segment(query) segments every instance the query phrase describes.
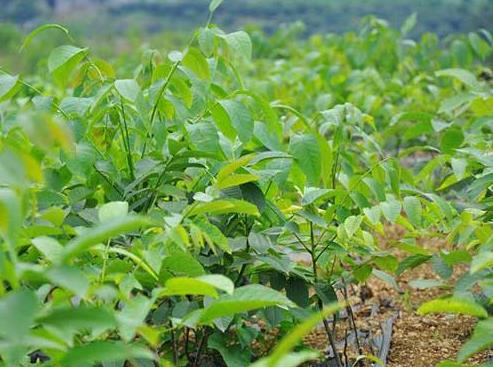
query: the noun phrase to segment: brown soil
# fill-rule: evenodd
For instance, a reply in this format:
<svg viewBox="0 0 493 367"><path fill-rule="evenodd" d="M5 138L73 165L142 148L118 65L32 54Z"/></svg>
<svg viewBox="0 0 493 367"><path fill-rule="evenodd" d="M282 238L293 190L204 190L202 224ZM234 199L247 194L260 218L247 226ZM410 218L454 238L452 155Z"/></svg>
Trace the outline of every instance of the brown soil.
<svg viewBox="0 0 493 367"><path fill-rule="evenodd" d="M379 334L384 321L394 316L393 330L387 363L387 367L432 367L444 360L455 360L458 351L472 333L476 320L470 317L451 315L434 315L420 316L416 314L416 309L424 302L448 293L447 290L434 288L430 289L418 290L409 287L408 282L415 279L440 279L432 270L430 263L425 263L417 268L407 271L396 280L403 291L400 295L393 287L373 276L363 288L355 291L352 298L357 328L362 331L369 331L371 335ZM305 344L326 351L328 344L323 328L319 328L305 339ZM402 235L402 231L398 228L388 228L387 238L381 238L382 243L389 249L396 238ZM493 349L475 356L467 362L471 365L477 365L493 359ZM419 242L423 247L432 248L444 248L448 245L442 240L424 240ZM345 331L348 327L348 320L342 320L337 327L337 339L344 339ZM450 281L450 285L468 269L463 266L457 266ZM361 342L364 353L376 353L368 339L366 344L364 338ZM354 346L348 347L347 354L350 360L359 354ZM398 251L394 251L400 257L404 256ZM363 302L362 298L370 297Z"/></svg>

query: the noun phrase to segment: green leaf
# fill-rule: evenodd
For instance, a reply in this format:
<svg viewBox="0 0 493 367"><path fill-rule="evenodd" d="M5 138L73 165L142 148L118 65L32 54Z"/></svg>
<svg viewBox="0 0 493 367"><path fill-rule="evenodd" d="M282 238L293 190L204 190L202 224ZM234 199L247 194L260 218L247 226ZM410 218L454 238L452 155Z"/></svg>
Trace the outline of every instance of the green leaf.
<svg viewBox="0 0 493 367"><path fill-rule="evenodd" d="M458 353L457 358L460 362L463 362L473 355L480 352L490 348L493 346L493 318L488 318L487 320L481 321L477 324L475 328L472 336L470 340L465 343L461 348Z"/></svg>
<svg viewBox="0 0 493 367"><path fill-rule="evenodd" d="M221 275L206 275L195 278L181 277L172 278L167 281L163 290L159 292L159 296L198 295L209 296L216 299L218 296L216 289L224 290L224 291L232 295L234 288L234 283L228 278Z"/></svg>
<svg viewBox="0 0 493 367"><path fill-rule="evenodd" d="M88 52L88 48L79 48L74 46L68 45L56 47L50 54L48 60L48 66L49 72L53 75L56 80L62 82L66 82L70 74L80 61L86 56Z"/></svg>
<svg viewBox="0 0 493 367"><path fill-rule="evenodd" d="M9 249L12 256L16 251L15 247L22 225L23 217L20 199L13 190L5 188L0 188L0 233L8 242Z"/></svg>
<svg viewBox="0 0 493 367"><path fill-rule="evenodd" d="M89 282L84 273L80 270L74 267L64 266L56 267L48 269L45 274L50 281L54 284L60 287L64 288L81 297L82 298L85 296L89 288Z"/></svg>
<svg viewBox="0 0 493 367"><path fill-rule="evenodd" d="M64 248L56 239L49 237L38 237L34 239L33 238L32 243L37 250L50 261L53 263L59 263L62 257Z"/></svg>
<svg viewBox="0 0 493 367"><path fill-rule="evenodd" d="M399 292L401 291L401 290L394 277L385 272L381 271L377 269L373 269L372 272L373 275L382 280L390 285L396 290Z"/></svg>
<svg viewBox="0 0 493 367"><path fill-rule="evenodd" d="M457 127L453 127L446 130L442 136L440 142L440 147L443 152L447 154L453 154L455 150L460 147L463 143L465 139L464 133L461 128Z"/></svg>
<svg viewBox="0 0 493 367"><path fill-rule="evenodd" d="M219 182L216 183L216 187L220 190L223 190L230 187L239 186L246 183L251 182L257 181L259 178L258 176L250 174L233 174L223 179Z"/></svg>
<svg viewBox="0 0 493 367"><path fill-rule="evenodd" d="M444 281L440 280L430 279L415 279L417 280L412 280L409 282L409 286L416 289L420 289L420 290L433 288L438 287L445 285Z"/></svg>
<svg viewBox="0 0 493 367"><path fill-rule="evenodd" d="M127 100L131 102L135 102L138 96L141 91L140 87L136 80L132 79L126 79L122 80L116 80L114 83L115 88L120 95L122 97Z"/></svg>
<svg viewBox="0 0 493 367"><path fill-rule="evenodd" d="M212 247L215 245L219 247L222 250L228 253L231 253L231 249L227 238L216 226L210 223L206 218L198 218L194 219L194 223L202 232L202 234L206 240L208 244Z"/></svg>
<svg viewBox="0 0 493 367"><path fill-rule="evenodd" d="M405 21L401 28L401 34L404 36L408 34L415 26L417 22L417 14L416 12L412 14L411 14Z"/></svg>
<svg viewBox="0 0 493 367"><path fill-rule="evenodd" d="M421 227L422 221L422 208L421 201L415 197L409 196L404 198L403 208L406 213L409 220L415 227Z"/></svg>
<svg viewBox="0 0 493 367"><path fill-rule="evenodd" d="M20 52L22 52L32 41L37 35L47 30L52 29L60 30L68 36L70 34L69 33L68 29L58 24L52 23L50 24L45 24L40 26L36 28L27 35L23 43L20 48Z"/></svg>
<svg viewBox="0 0 493 367"><path fill-rule="evenodd" d="M228 367L246 367L250 365L251 355L247 350L242 350L239 345L229 345L229 338L225 335L221 335L216 333L210 337L208 341L208 348L214 349L218 351Z"/></svg>
<svg viewBox="0 0 493 367"><path fill-rule="evenodd" d="M18 75L14 76L12 76L8 74L3 74L1 75L0 76L0 102L10 99L17 91L19 86L18 81L19 81L19 77Z"/></svg>
<svg viewBox="0 0 493 367"><path fill-rule="evenodd" d="M311 204L317 200L327 195L330 191L331 190L326 189L322 189L311 187L306 187L305 190L304 194L302 198L301 203L303 206L307 206Z"/></svg>
<svg viewBox="0 0 493 367"><path fill-rule="evenodd" d="M242 31L238 31L224 35L220 35L226 42L229 48L232 52L234 56L238 58L242 58L250 62L252 55L252 42L248 33Z"/></svg>
<svg viewBox="0 0 493 367"><path fill-rule="evenodd" d="M401 205L398 201L394 200L388 200L388 201L380 203L380 207L385 218L392 223L395 223L401 212Z"/></svg>
<svg viewBox="0 0 493 367"><path fill-rule="evenodd" d="M182 275L192 277L200 276L205 275L205 271L201 264L194 257L189 254L182 251L176 251L170 255L165 258L162 263L162 267L169 271L175 275Z"/></svg>
<svg viewBox="0 0 493 367"><path fill-rule="evenodd" d="M360 227L363 219L361 216L349 216L344 222L344 228L349 238L353 237L353 236Z"/></svg>
<svg viewBox="0 0 493 367"><path fill-rule="evenodd" d="M237 135L244 144L251 140L253 133L254 123L249 110L240 102L233 100L221 100L213 107L211 111L214 121L223 134L230 139L234 139Z"/></svg>
<svg viewBox="0 0 493 367"><path fill-rule="evenodd" d="M101 308L84 306L73 308L59 308L53 310L47 315L37 319L37 322L60 330L66 333L71 333L75 334L78 331L83 330L94 329L100 332L116 327L116 320L113 313L105 308Z"/></svg>
<svg viewBox="0 0 493 367"><path fill-rule="evenodd" d="M105 362L118 361L135 358L140 358L153 360L155 357L148 349L134 345L127 344L127 343L107 341L94 341L89 343L76 347L68 351L62 360L62 365L74 367L85 367L99 363Z"/></svg>
<svg viewBox="0 0 493 367"><path fill-rule="evenodd" d="M284 295L272 289L257 284L240 287L236 289L233 294L220 297L214 301L206 308L205 308L200 316L200 321L207 324L219 318L235 315L235 314L261 308L273 306L294 307L295 305Z"/></svg>
<svg viewBox="0 0 493 367"><path fill-rule="evenodd" d="M212 56L213 52L214 52L215 40L215 35L213 31L209 28L201 28L199 32L198 39L200 49L205 56L208 57Z"/></svg>
<svg viewBox="0 0 493 367"><path fill-rule="evenodd" d="M200 50L192 47L188 51L184 57L182 63L185 66L189 69L196 75L200 78L207 80L210 79L210 70L209 65L206 59Z"/></svg>
<svg viewBox="0 0 493 367"><path fill-rule="evenodd" d="M141 326L145 323L145 320L149 313L153 303L153 300L142 295L138 295L125 302L124 308L117 315L117 319L121 336L124 341L128 342L135 337L137 328Z"/></svg>
<svg viewBox="0 0 493 367"><path fill-rule="evenodd" d="M198 150L206 152L210 152L214 154L218 154L221 150L217 129L212 122L200 122L192 125L187 125L186 128L189 134L191 144Z"/></svg>
<svg viewBox="0 0 493 367"><path fill-rule="evenodd" d="M230 162L220 169L217 175L217 182L220 182L228 177L240 168L245 166L255 158L255 155L251 154L247 155L245 155L237 159Z"/></svg>
<svg viewBox="0 0 493 367"><path fill-rule="evenodd" d="M380 221L381 213L381 208L379 205L369 208L364 208L363 211L365 215L368 219L372 225L376 225L381 222Z"/></svg>
<svg viewBox="0 0 493 367"><path fill-rule="evenodd" d="M472 88L477 88L479 84L474 74L464 69L452 68L451 69L447 69L435 72L435 75L439 77L452 77L457 79L468 86Z"/></svg>
<svg viewBox="0 0 493 367"><path fill-rule="evenodd" d="M254 205L245 201L232 199L227 200L218 200L211 202L201 202L195 205L191 208L189 212L189 216L194 216L204 214L226 214L230 213L245 214L256 216L260 215L259 214L257 207Z"/></svg>
<svg viewBox="0 0 493 367"><path fill-rule="evenodd" d="M133 231L149 225L149 221L143 217L135 216L125 216L127 217L115 218L107 222L98 225L92 228L88 229L81 235L72 240L65 246L62 258L62 262L67 262L94 246L114 237L124 233Z"/></svg>
<svg viewBox="0 0 493 367"><path fill-rule="evenodd" d="M0 336L5 339L19 342L27 335L34 322L35 316L40 308L40 304L34 292L26 289L24 290L14 291L5 296L0 299Z"/></svg>
<svg viewBox="0 0 493 367"><path fill-rule="evenodd" d="M432 313L438 313L461 314L484 318L488 317L487 311L483 307L476 303L470 300L456 297L445 298L437 299L427 302L421 305L417 311L418 315L424 315Z"/></svg>
<svg viewBox="0 0 493 367"><path fill-rule="evenodd" d="M224 0L212 0L209 5L209 10L211 13L215 12L216 9L221 5Z"/></svg>
<svg viewBox="0 0 493 367"><path fill-rule="evenodd" d="M483 251L474 256L472 261L470 270L471 274L473 274L481 270L492 267L493 265L493 252L489 251Z"/></svg>
<svg viewBox="0 0 493 367"><path fill-rule="evenodd" d="M415 254L417 255L412 255L406 258L401 262L400 262L396 272L397 275L401 275L405 270L412 269L430 260L432 257L427 255Z"/></svg>
<svg viewBox="0 0 493 367"><path fill-rule="evenodd" d="M289 152L295 159L301 169L307 177L309 184L317 186L321 179L321 161L320 156L321 154L317 139L313 134L305 134L303 135L295 135L291 137L289 148Z"/></svg>
<svg viewBox="0 0 493 367"><path fill-rule="evenodd" d="M117 218L121 218L127 216L128 212L129 206L127 202L119 201L111 202L105 204L100 207L98 211L98 215L100 222L107 222Z"/></svg>
<svg viewBox="0 0 493 367"><path fill-rule="evenodd" d="M288 279L285 289L286 289L286 296L291 300L297 304L298 306L303 308L309 306L309 290L306 281L300 278L296 277L292 277Z"/></svg>

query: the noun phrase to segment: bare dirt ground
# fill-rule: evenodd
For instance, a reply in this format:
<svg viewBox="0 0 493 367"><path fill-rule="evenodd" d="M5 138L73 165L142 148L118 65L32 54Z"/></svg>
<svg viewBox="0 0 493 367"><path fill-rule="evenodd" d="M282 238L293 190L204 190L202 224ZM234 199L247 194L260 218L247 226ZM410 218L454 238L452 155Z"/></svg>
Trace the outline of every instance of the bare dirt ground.
<svg viewBox="0 0 493 367"><path fill-rule="evenodd" d="M432 270L431 264L426 263L402 274L397 280L402 292L398 292L389 284L373 277L367 283L365 287L356 291L352 298L357 329L364 334L360 341L364 353L377 353L371 342L371 337L382 333L382 326L388 319L393 319L391 340L386 367L432 367L444 360L455 360L457 353L462 345L467 341L472 332L477 320L471 317L451 315L431 315L423 316L417 315L416 310L421 304L438 296L447 294L448 290L435 288L419 290L410 287L409 282L414 279L440 279ZM323 328L319 328L305 339L305 344L326 351L328 347L328 342ZM386 238L380 238L385 247L391 247L391 243L401 235L402 231L398 228L393 227L386 230ZM489 361L493 361L493 349L473 357L467 362L471 365L477 365ZM420 241L421 246L429 248L444 248L448 245L443 240L429 239ZM337 328L337 339L343 339L349 322L342 320ZM449 282L452 284L462 274L469 270L463 266L458 266ZM359 354L354 342L347 347L346 353L350 360ZM369 297L364 301L360 298ZM403 255L396 251L399 257ZM365 340L365 334L370 336ZM328 366L320 363L318 366Z"/></svg>

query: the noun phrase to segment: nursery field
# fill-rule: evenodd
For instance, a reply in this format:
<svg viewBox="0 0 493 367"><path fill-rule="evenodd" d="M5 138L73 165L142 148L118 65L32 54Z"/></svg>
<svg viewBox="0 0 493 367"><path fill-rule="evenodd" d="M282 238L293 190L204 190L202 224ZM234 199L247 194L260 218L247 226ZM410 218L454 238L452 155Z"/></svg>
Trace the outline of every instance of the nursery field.
<svg viewBox="0 0 493 367"><path fill-rule="evenodd" d="M260 31L224 31L214 23L214 13L223 1L212 0L209 15L180 50L133 49L126 60L102 60L61 25L49 24L34 29L19 46L19 61L48 34L63 40L37 63L38 73L17 74L0 66L0 366L197 367L394 366L445 367L492 366L493 350L493 36L486 30L440 38L429 32L414 40L409 36L418 20L412 15L397 30L378 18L368 16L354 32L298 38L297 25L283 27L269 37Z"/></svg>

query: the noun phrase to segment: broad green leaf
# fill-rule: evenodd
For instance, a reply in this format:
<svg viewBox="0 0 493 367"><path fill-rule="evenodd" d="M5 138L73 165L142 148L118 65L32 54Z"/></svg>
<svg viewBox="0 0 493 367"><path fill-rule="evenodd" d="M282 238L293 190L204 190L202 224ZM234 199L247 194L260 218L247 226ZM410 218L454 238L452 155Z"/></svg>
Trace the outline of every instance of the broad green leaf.
<svg viewBox="0 0 493 367"><path fill-rule="evenodd" d="M200 316L200 322L207 324L218 318L235 315L235 314L261 308L273 306L294 307L295 305L284 295L272 289L257 284L240 287L236 289L233 294L222 296L217 299L204 309Z"/></svg>
<svg viewBox="0 0 493 367"><path fill-rule="evenodd" d="M221 190L223 190L230 187L239 186L246 183L251 182L257 181L259 178L258 176L250 174L234 174L227 177L216 183L216 187Z"/></svg>
<svg viewBox="0 0 493 367"><path fill-rule="evenodd" d="M27 335L31 327L33 326L35 317L40 308L40 304L34 292L26 289L22 290L14 291L5 296L0 299L0 335L3 339L21 342Z"/></svg>
<svg viewBox="0 0 493 367"><path fill-rule="evenodd" d="M451 77L455 78L468 86L472 88L476 88L479 84L474 74L469 71L464 69L453 68L451 69L447 69L435 72L435 75L439 77Z"/></svg>
<svg viewBox="0 0 493 367"><path fill-rule="evenodd" d="M176 251L165 258L162 262L162 267L170 272L175 275L180 276L196 277L198 276L205 275L205 271L202 265L194 257L189 254L185 252L180 251Z"/></svg>
<svg viewBox="0 0 493 367"><path fill-rule="evenodd" d="M461 314L473 316L481 318L485 318L488 316L487 312L483 307L476 303L468 299L459 298L455 297L446 298L436 299L425 303L421 305L417 311L418 315L424 315L432 313L438 313Z"/></svg>
<svg viewBox="0 0 493 367"><path fill-rule="evenodd" d="M223 134L230 139L234 139L237 135L243 143L247 143L252 138L253 134L254 123L249 110L242 103L235 100L230 100L226 99L220 101L213 107L211 111L214 121Z"/></svg>
<svg viewBox="0 0 493 367"><path fill-rule="evenodd" d="M206 218L198 218L194 219L194 224L200 229L208 244L212 247L215 245L227 253L231 253L231 249L227 238L216 226L210 223Z"/></svg>
<svg viewBox="0 0 493 367"><path fill-rule="evenodd" d="M214 154L218 154L221 150L217 129L212 122L201 122L191 125L187 125L186 128L190 137L191 143L196 149L206 152L210 152Z"/></svg>
<svg viewBox="0 0 493 367"><path fill-rule="evenodd" d="M1 74L0 77L0 102L10 99L17 92L19 84L18 83L19 79L19 75L13 76L12 76L8 74Z"/></svg>
<svg viewBox="0 0 493 367"><path fill-rule="evenodd" d="M142 295L138 295L125 302L123 309L116 316L119 325L120 335L124 341L128 342L134 338L136 334L137 328L143 325L145 320L149 313L153 303L153 300Z"/></svg>
<svg viewBox="0 0 493 367"><path fill-rule="evenodd" d="M189 69L196 75L200 78L205 79L210 79L210 72L209 65L206 59L200 50L192 47L188 51L184 57L182 63L185 66Z"/></svg>
<svg viewBox="0 0 493 367"><path fill-rule="evenodd" d="M64 45L56 48L50 53L48 60L48 68L50 73L54 76L57 81L66 82L70 74L80 61L86 56L88 52L88 48L79 48L74 46L68 45Z"/></svg>
<svg viewBox="0 0 493 367"><path fill-rule="evenodd" d="M82 271L74 267L64 266L54 267L47 270L45 274L48 279L54 284L58 286L66 289L70 291L76 295L82 298L85 296L89 288L89 281L85 275Z"/></svg>
<svg viewBox="0 0 493 367"><path fill-rule="evenodd" d="M304 194L302 198L301 203L304 207L311 204L317 200L327 195L330 191L331 190L326 189L322 189L311 187L306 187L305 190Z"/></svg>
<svg viewBox="0 0 493 367"><path fill-rule="evenodd" d="M465 139L464 133L461 128L457 127L453 127L446 130L442 136L440 142L440 148L444 153L451 154L458 148L462 145Z"/></svg>
<svg viewBox="0 0 493 367"><path fill-rule="evenodd" d="M64 249L62 245L55 239L51 237L37 237L32 240L32 243L37 250L41 252L50 262L55 263L59 263L62 257Z"/></svg>
<svg viewBox="0 0 493 367"><path fill-rule="evenodd" d="M454 172L455 177L456 175L457 180L461 180L465 177L468 164L468 161L465 159L452 158L451 160L451 164Z"/></svg>
<svg viewBox="0 0 493 367"><path fill-rule="evenodd" d="M401 290L397 282L394 277L387 273L374 268L371 272L373 275L382 280L390 285L396 290L400 293Z"/></svg>
<svg viewBox="0 0 493 367"><path fill-rule="evenodd" d="M208 344L208 348L217 350L220 354L226 364L227 367L246 367L250 365L251 356L248 350L244 350L238 345L229 345L229 338L225 335L221 335L217 333L209 337Z"/></svg>
<svg viewBox="0 0 493 367"><path fill-rule="evenodd" d="M409 286L416 289L426 289L438 287L445 285L444 281L440 280L430 279L417 279L409 282Z"/></svg>
<svg viewBox="0 0 493 367"><path fill-rule="evenodd" d="M344 222L344 228L349 238L353 237L353 236L360 227L363 219L361 216L349 216Z"/></svg>
<svg viewBox="0 0 493 367"><path fill-rule="evenodd" d="M100 222L104 223L112 220L116 218L121 218L127 216L128 212L129 206L127 202L119 201L111 202L105 204L100 207L98 211L98 215Z"/></svg>
<svg viewBox="0 0 493 367"><path fill-rule="evenodd" d="M400 262L396 272L397 275L401 275L404 272L409 269L412 269L422 264L431 259L431 256L418 254L415 254L410 256L406 258L401 262Z"/></svg>
<svg viewBox="0 0 493 367"><path fill-rule="evenodd" d="M23 218L20 199L13 190L6 188L0 188L0 233L8 242L11 253L17 252L15 248L22 224Z"/></svg>
<svg viewBox="0 0 493 367"><path fill-rule="evenodd" d="M116 320L112 312L104 308L100 308L84 306L80 306L75 308L66 308L54 309L45 316L40 317L36 321L41 324L56 328L66 333L74 333L82 330L95 329L100 332L116 327Z"/></svg>
<svg viewBox="0 0 493 367"><path fill-rule="evenodd" d="M126 79L122 80L116 80L114 83L115 88L120 95L122 97L127 100L131 102L135 102L141 90L139 85L135 79Z"/></svg>
<svg viewBox="0 0 493 367"><path fill-rule="evenodd" d="M473 274L481 270L492 267L493 265L493 252L489 251L482 251L473 257L470 270L471 274Z"/></svg>
<svg viewBox="0 0 493 367"><path fill-rule="evenodd" d="M290 154L294 157L300 168L307 177L309 184L317 186L321 179L321 162L320 155L321 157L320 149L318 142L315 136L310 134L303 135L293 135L290 140L289 149Z"/></svg>
<svg viewBox="0 0 493 367"><path fill-rule="evenodd" d="M397 219L400 215L402 209L401 205L398 201L394 200L388 200L388 201L380 203L380 207L382 212L386 219L392 223L395 223Z"/></svg>
<svg viewBox="0 0 493 367"><path fill-rule="evenodd" d="M136 265L140 267L144 270L152 277L156 280L158 280L158 276L155 271L144 259L133 253L123 248L116 246L111 247L107 248L102 245L98 245L93 248L98 251L102 254L108 253L117 254L128 258L132 260Z"/></svg>
<svg viewBox="0 0 493 367"><path fill-rule="evenodd" d="M416 227L421 227L422 223L422 208L421 201L415 197L409 196L404 198L403 207L405 211L410 222Z"/></svg>
<svg viewBox="0 0 493 367"><path fill-rule="evenodd" d="M194 216L204 214L226 214L230 213L245 214L256 216L260 215L259 214L257 207L254 205L245 201L232 199L227 200L218 200L211 202L201 202L191 207L190 211L188 213L189 216Z"/></svg>
<svg viewBox="0 0 493 367"><path fill-rule="evenodd" d="M381 214L381 210L380 206L373 206L375 207L368 208L364 208L363 211L365 215L368 219L372 225L376 225L381 222L380 221Z"/></svg>
<svg viewBox="0 0 493 367"><path fill-rule="evenodd" d="M234 56L238 58L242 58L248 61L252 58L252 42L248 33L242 31L238 31L224 35L220 35L226 42L229 48L232 52Z"/></svg>
<svg viewBox="0 0 493 367"><path fill-rule="evenodd" d="M286 296L300 307L303 308L307 307L309 304L309 290L306 280L296 277L289 278L285 287L286 291Z"/></svg>
<svg viewBox="0 0 493 367"><path fill-rule="evenodd" d="M486 320L480 321L476 326L473 333L472 337L462 346L458 353L457 358L460 362L463 362L473 355L480 352L490 348L493 346L493 319L489 318Z"/></svg>
<svg viewBox="0 0 493 367"><path fill-rule="evenodd" d="M201 28L199 32L198 39L200 49L205 56L208 57L212 56L213 52L214 52L215 42L215 35L213 31L209 28Z"/></svg>
<svg viewBox="0 0 493 367"><path fill-rule="evenodd" d="M71 349L65 354L62 360L62 365L74 367L85 367L94 365L98 362L103 362L118 361L135 358L149 359L152 360L156 358L148 349L135 345L130 345L126 343L109 341L94 341Z"/></svg>
<svg viewBox="0 0 493 367"><path fill-rule="evenodd" d="M62 262L67 262L94 246L114 237L122 234L140 229L149 225L149 221L148 220L138 216L125 216L127 217L115 218L110 221L100 224L92 228L85 230L84 233L76 237L65 246L62 258Z"/></svg>
<svg viewBox="0 0 493 367"><path fill-rule="evenodd" d="M255 158L255 155L251 154L247 155L245 155L229 163L220 169L220 170L217 175L217 182L220 182L227 178L237 170L240 168L245 166Z"/></svg>
<svg viewBox="0 0 493 367"><path fill-rule="evenodd" d="M172 278L167 281L163 290L159 292L159 296L191 295L198 295L209 296L216 299L218 296L216 289L222 290L232 295L234 288L234 284L230 279L222 275L204 275L196 278L178 277Z"/></svg>
<svg viewBox="0 0 493 367"><path fill-rule="evenodd" d="M401 28L401 33L404 37L406 35L411 31L412 31L415 26L417 22L417 14L416 12L412 14L405 20L405 21Z"/></svg>

